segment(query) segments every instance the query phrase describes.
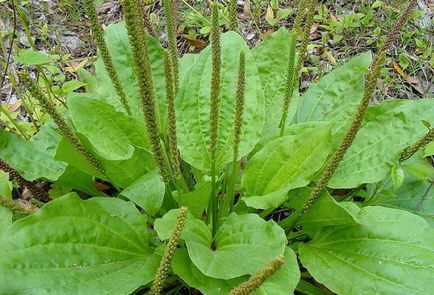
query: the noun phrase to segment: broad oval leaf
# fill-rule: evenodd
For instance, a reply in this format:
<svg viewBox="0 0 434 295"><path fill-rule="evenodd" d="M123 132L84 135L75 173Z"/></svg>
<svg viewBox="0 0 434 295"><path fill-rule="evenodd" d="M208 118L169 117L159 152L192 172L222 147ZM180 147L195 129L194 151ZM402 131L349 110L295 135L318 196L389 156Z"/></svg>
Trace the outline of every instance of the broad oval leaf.
<svg viewBox="0 0 434 295"><path fill-rule="evenodd" d="M113 198L95 198L84 201L73 193L48 203L38 213L15 222L0 238L0 246L2 250L0 254L0 293L19 294L129 294L138 287L151 281L155 273L160 259L153 255L149 243L146 228L146 218L137 211L132 203Z"/></svg>
<svg viewBox="0 0 434 295"><path fill-rule="evenodd" d="M343 65L337 68L322 78L319 83L310 85L308 90L301 98L294 120L295 124L308 121L329 121L335 123L332 134L334 134L333 142L338 143L341 136L343 135L357 110L357 106L364 94L364 76L372 60L371 52L367 52L353 58Z"/></svg>
<svg viewBox="0 0 434 295"><path fill-rule="evenodd" d="M245 194L244 200L248 206L260 209L264 209L275 208L286 200L286 194L289 190L306 185L311 181L314 175L323 165L331 150L331 125L325 122L319 122L315 124L309 123L291 126L287 134L293 129L299 131L292 134L283 136L270 141L266 146L257 153L249 161L244 172L241 184L243 193Z"/></svg>
<svg viewBox="0 0 434 295"><path fill-rule="evenodd" d="M0 238L3 233L12 223L13 213L7 208L0 206ZM1 199L3 197L1 196L0 196Z"/></svg>
<svg viewBox="0 0 434 295"><path fill-rule="evenodd" d="M162 206L165 192L165 186L161 176L160 176L156 170L154 170L145 174L137 180L132 184L123 190L120 194L125 197L132 201L142 208L151 215L155 215Z"/></svg>
<svg viewBox="0 0 434 295"><path fill-rule="evenodd" d="M273 221L265 221L255 214L237 215L233 213L221 225L214 239L214 247L212 247L213 242L211 232L208 226L201 221L192 217L187 218L186 225L183 231L182 236L186 243L189 255L195 266L205 275L209 277L226 280L248 274L252 274L258 270L271 260L276 257L283 254L287 241L284 231ZM179 210L171 210L161 219L155 221L155 228L161 239L167 239L176 222L176 216Z"/></svg>
<svg viewBox="0 0 434 295"><path fill-rule="evenodd" d="M85 136L91 144L95 151L104 158L108 160L126 160L132 157L135 146L140 148L147 149L149 148L146 138L146 132L143 124L139 121L130 117L124 113L116 111L113 106L101 100L93 98L90 94L71 94L68 98L68 109L74 125L77 131Z"/></svg>
<svg viewBox="0 0 434 295"><path fill-rule="evenodd" d="M48 130L49 126L45 126L39 133L34 136L34 139L28 141L12 133L7 132L3 129L0 129L0 159L4 160L17 170L24 178L30 181L40 178L45 178L52 181L57 180L64 171L66 164L61 162L55 161L53 158L55 151L60 140L60 136L58 136L54 130Z"/></svg>
<svg viewBox="0 0 434 295"><path fill-rule="evenodd" d="M198 289L205 295L226 295L234 288L248 279L248 276L244 276L228 280L212 278L204 275L190 260L186 249L180 249L176 253L172 263L172 266L175 273L191 287ZM285 258L285 263L279 271L264 282L256 291L251 294L255 295L287 295L292 294L295 289L300 278L300 272L295 254L291 248L287 247L284 254Z"/></svg>
<svg viewBox="0 0 434 295"><path fill-rule="evenodd" d="M176 193L173 196L174 198L180 206L186 206L193 215L194 216L199 219L203 217L203 213L209 202L211 195L212 188L211 177L204 177L203 181L195 186L194 190L188 193L180 195Z"/></svg>
<svg viewBox="0 0 434 295"><path fill-rule="evenodd" d="M398 163L399 159L404 148L414 143L426 133L426 127L421 123L421 119L425 119L434 124L434 99L422 99L417 101L411 100L391 100L385 101L381 106L373 106L369 108L365 118L365 122L352 145L349 149L329 183L328 186L332 188L353 188L365 183L375 183L385 178L388 174L394 164Z"/></svg>
<svg viewBox="0 0 434 295"><path fill-rule="evenodd" d="M317 234L311 242L304 244L300 244L299 253L301 261L315 279L339 295L350 294L430 294L434 288L434 282L432 278L434 271L434 230L421 218L405 211L379 207L366 207L360 210L358 217L360 224L342 227L327 228Z"/></svg>
<svg viewBox="0 0 434 295"><path fill-rule="evenodd" d="M234 119L237 76L240 51L244 52L246 56L246 84L245 103L243 117L243 125L239 150L240 158L251 151L256 143L260 140L264 122L264 98L257 68L251 53L242 37L233 32L227 32L221 36L222 57L221 68L221 88L216 167L220 168L224 164L232 161L233 156L231 147L233 138L232 132ZM196 57L194 65L188 69L180 87L176 102L177 118L178 141L181 157L187 162L200 170L209 171L211 166L209 147L210 143L210 122L209 118L210 112L211 57L211 50L209 46Z"/></svg>
<svg viewBox="0 0 434 295"><path fill-rule="evenodd" d="M106 170L106 173L112 183L122 188L126 188L130 185L145 173L155 168L152 156L149 152L139 148L136 148L131 158L127 160L110 161L97 156L103 166ZM56 152L55 159L66 162L71 165L88 174L105 180L105 177L91 166L84 156L78 152L76 148L70 144L67 140L63 138ZM86 147L90 149L90 143L87 142L85 138L81 138Z"/></svg>
<svg viewBox="0 0 434 295"><path fill-rule="evenodd" d="M119 76L133 115L137 119L143 122L143 113L136 73L135 72L131 48L129 42L127 31L124 22L108 25L105 31L105 39L115 67ZM160 131L165 132L166 124L166 106L165 79L163 61L163 49L158 40L148 34L147 39L153 79L159 113ZM98 58L96 65L96 71L98 83L98 92L104 100L115 106L117 111L125 111L107 73L101 58Z"/></svg>

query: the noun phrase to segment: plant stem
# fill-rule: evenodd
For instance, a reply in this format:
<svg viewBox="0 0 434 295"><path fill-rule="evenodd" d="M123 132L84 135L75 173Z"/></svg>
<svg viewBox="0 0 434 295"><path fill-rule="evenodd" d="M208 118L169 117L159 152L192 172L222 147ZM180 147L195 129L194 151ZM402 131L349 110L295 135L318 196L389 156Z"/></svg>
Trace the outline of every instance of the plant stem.
<svg viewBox="0 0 434 295"><path fill-rule="evenodd" d="M212 191L210 200L209 211L208 213L211 213L210 221L212 226L213 234L214 236L216 234L218 227L218 211L219 197L216 180L216 156L218 137L219 113L220 80L221 62L220 30L218 21L219 19L219 14L218 5L215 1L212 6L212 25L210 37L211 39L212 63L211 88L210 93L210 130L209 128L210 136L211 169L212 187Z"/></svg>

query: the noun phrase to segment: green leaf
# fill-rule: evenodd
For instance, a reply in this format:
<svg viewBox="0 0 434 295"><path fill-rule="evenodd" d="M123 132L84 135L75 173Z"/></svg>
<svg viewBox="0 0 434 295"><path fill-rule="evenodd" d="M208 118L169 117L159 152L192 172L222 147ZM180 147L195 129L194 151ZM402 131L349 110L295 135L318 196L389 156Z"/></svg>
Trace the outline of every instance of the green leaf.
<svg viewBox="0 0 434 295"><path fill-rule="evenodd" d="M121 192L120 194L125 197L132 201L142 208L151 215L155 215L162 206L165 192L165 185L161 177L155 169L145 174Z"/></svg>
<svg viewBox="0 0 434 295"><path fill-rule="evenodd" d="M262 86L265 96L265 122L264 135L266 135L271 128L278 128L282 115L282 109L286 84L290 46L290 34L286 28L282 27L252 49L252 53L258 69L258 73L261 80ZM289 110L286 122L290 123L297 109L297 105L300 99L298 91L294 91Z"/></svg>
<svg viewBox="0 0 434 295"><path fill-rule="evenodd" d="M152 254L148 239L146 217L140 214L132 203L113 198L95 198L84 201L74 194L70 194L47 204L35 214L20 220L12 225L0 238L0 273L0 293L13 294L129 294L142 285L146 284L152 280L160 259Z"/></svg>
<svg viewBox="0 0 434 295"><path fill-rule="evenodd" d="M144 121L142 106L138 84L135 72L131 49L126 28L124 22L112 24L105 29L105 37L109 51L127 97L133 116L140 121ZM160 123L160 131L165 133L166 127L166 106L165 79L163 61L163 49L158 40L148 34L148 44L155 92L160 115L159 117ZM118 98L108 75L103 64L100 55L95 65L98 82L98 91L103 99L115 106L116 110L121 111L125 110Z"/></svg>
<svg viewBox="0 0 434 295"><path fill-rule="evenodd" d="M391 170L391 178L393 183L394 189L396 189L400 187L404 181L404 171L396 165L394 165Z"/></svg>
<svg viewBox="0 0 434 295"><path fill-rule="evenodd" d="M390 192L390 194L383 194L378 196L374 196L374 201L368 203L372 205L379 205L399 209L406 210L420 216L433 226L434 226L434 188L430 181L414 177L407 172L405 176L405 180L401 187L395 192Z"/></svg>
<svg viewBox="0 0 434 295"><path fill-rule="evenodd" d="M0 206L0 238L5 231L12 223L13 213L7 208ZM4 196L0 196L0 198L2 197Z"/></svg>
<svg viewBox="0 0 434 295"><path fill-rule="evenodd" d="M243 117L244 124L242 129L239 150L239 158L250 152L259 140L262 133L264 118L264 98L257 69L251 53L242 37L232 31L222 34L221 41L222 52L220 110L218 132L218 140L216 156L216 167L220 168L224 164L233 160L232 146L232 135L235 107L235 98L239 57L241 51L246 53L246 86L245 103ZM209 118L210 110L211 57L211 48L207 47L197 58L193 66L188 70L180 88L176 102L177 118L178 142L181 157L187 162L196 168L206 171L210 170L211 163L209 150L210 142L209 134L210 124Z"/></svg>
<svg viewBox="0 0 434 295"><path fill-rule="evenodd" d="M59 59L59 55L48 55L42 52L37 51L30 49L20 49L17 55L13 56L13 59L17 62L27 65L40 65L52 62Z"/></svg>
<svg viewBox="0 0 434 295"><path fill-rule="evenodd" d="M59 178L66 166L65 164L54 160L52 152L48 147L55 146L57 143L48 136L48 132L42 131L45 134L36 135L37 138L43 138L42 143L36 140L28 141L12 133L7 132L3 129L0 129L0 157L7 162L13 167L26 179L30 181L41 178L44 178L53 181Z"/></svg>
<svg viewBox="0 0 434 295"><path fill-rule="evenodd" d="M56 182L51 185L50 193L50 197L57 198L74 189L75 190L82 192L95 197L104 197L105 195L96 189L94 185L94 181L92 176L83 172L74 166L68 165L63 173Z"/></svg>
<svg viewBox="0 0 434 295"><path fill-rule="evenodd" d="M421 119L426 119L434 122L434 99L422 99L420 100L387 100L380 106L371 106L368 110L365 121L354 142L346 154L328 185L330 188L353 188L365 183L375 183L380 181L386 177L390 171L393 165L398 163L400 157L403 149L415 142L426 133L426 129L421 122Z"/></svg>
<svg viewBox="0 0 434 295"><path fill-rule="evenodd" d="M432 280L434 255L434 230L420 217L404 211L379 207L366 207L360 210L358 217L361 224L342 227L326 228L317 235L311 242L299 246L299 256L302 263L314 278L332 291L338 294L430 294L434 288L434 281Z"/></svg>
<svg viewBox="0 0 434 295"><path fill-rule="evenodd" d="M203 213L209 202L209 199L211 195L212 185L211 180L208 176L204 181L196 185L195 189L187 194L182 194L180 197L177 193L173 194L175 199L179 205L187 207L189 211L193 214L193 216L199 219L202 218Z"/></svg>
<svg viewBox="0 0 434 295"><path fill-rule="evenodd" d="M247 276L240 277L228 280L212 278L204 275L190 260L186 249L179 249L176 253L172 263L173 270L177 275L191 287L198 289L205 295L224 295L229 293L234 288L248 279ZM274 275L265 281L258 290L252 293L254 295L281 295L292 294L300 278L300 274L295 254L294 254L293 250L287 247L285 250L285 263L281 269Z"/></svg>
<svg viewBox="0 0 434 295"><path fill-rule="evenodd" d="M307 185L312 180L314 175L323 165L331 149L331 141L330 124L322 122L315 124L310 123L290 126L287 135L292 130L294 134L288 135L269 141L267 145L250 159L244 172L241 184L245 196L244 200L248 206L263 209L275 208L286 200L286 194L289 190Z"/></svg>
<svg viewBox="0 0 434 295"><path fill-rule="evenodd" d="M329 121L335 123L332 131L333 135L333 144L337 144L349 125L353 116L357 112L357 107L364 93L364 76L372 60L371 52L366 52L352 59L343 65L337 68L321 79L319 83L310 85L309 89L302 97L296 114L294 120L297 123L309 121Z"/></svg>
<svg viewBox="0 0 434 295"><path fill-rule="evenodd" d="M204 275L219 279L230 279L248 274L252 274L258 270L271 260L284 252L287 241L284 231L273 221L265 221L255 214L237 215L233 213L221 225L213 241L209 227L199 220L195 219L191 216L186 220L186 224L181 237L185 240L190 258L194 264ZM167 239L176 222L176 218L178 210L171 210L161 219L157 219L154 227L162 240Z"/></svg>
<svg viewBox="0 0 434 295"><path fill-rule="evenodd" d="M188 72L193 66L197 59L198 55L199 54L195 54L187 53L182 56L179 61L180 73L180 79L181 83Z"/></svg>
<svg viewBox="0 0 434 295"><path fill-rule="evenodd" d="M145 173L155 168L152 156L149 152L139 148L136 148L131 158L127 160L112 161L97 157L101 162L106 171L107 174L113 184L122 188L126 188ZM77 151L75 147L70 144L66 139L62 139L55 157L58 160L66 162L71 165L88 174L103 179L107 180L104 176L93 168L82 154ZM90 148L90 144L82 138L83 141L88 148Z"/></svg>
<svg viewBox="0 0 434 295"><path fill-rule="evenodd" d="M86 85L87 84L77 80L66 81L62 86L62 92L65 94L71 93L72 92Z"/></svg>
<svg viewBox="0 0 434 295"><path fill-rule="evenodd" d="M0 197L6 198L8 199L12 199L12 188L13 188L12 184L9 180L9 174L4 172L1 169L0 171Z"/></svg>
<svg viewBox="0 0 434 295"><path fill-rule="evenodd" d="M416 153L410 158L401 164L402 167L411 174L416 177L423 180L434 180L434 168L429 160L424 157L423 152L421 150Z"/></svg>
<svg viewBox="0 0 434 295"><path fill-rule="evenodd" d="M146 132L142 123L121 112L117 112L112 105L86 94L74 94L69 94L68 101L68 108L72 120L76 130L87 138L97 153L107 160L125 160L130 159L134 151L135 146L145 149L149 148L146 138Z"/></svg>
<svg viewBox="0 0 434 295"><path fill-rule="evenodd" d="M304 230L313 236L319 228L326 227L344 225L353 224L357 223L356 217L352 214L352 208L348 208L348 206L355 208L356 213L360 210L354 203L346 202L338 202L326 191L324 191L308 212L301 218L297 224L302 225ZM300 209L306 201L310 194L311 189L307 188L301 188L291 192L289 201L286 206L296 209Z"/></svg>
<svg viewBox="0 0 434 295"><path fill-rule="evenodd" d="M434 141L431 142L427 145L425 149L425 153L424 155L425 157L432 156L434 155Z"/></svg>

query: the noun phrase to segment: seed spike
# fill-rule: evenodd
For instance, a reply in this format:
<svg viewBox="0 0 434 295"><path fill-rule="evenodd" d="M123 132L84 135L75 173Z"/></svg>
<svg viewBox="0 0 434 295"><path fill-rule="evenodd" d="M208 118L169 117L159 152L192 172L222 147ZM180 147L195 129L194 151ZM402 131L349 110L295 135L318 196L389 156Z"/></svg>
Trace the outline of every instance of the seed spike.
<svg viewBox="0 0 434 295"><path fill-rule="evenodd" d="M93 34L98 47L106 70L117 94L119 96L120 100L126 111L131 116L131 111L129 106L127 97L123 89L123 87L115 67L106 43L104 37L103 29L99 22L94 2L94 0L83 0L86 11L90 21Z"/></svg>
<svg viewBox="0 0 434 295"><path fill-rule="evenodd" d="M182 231L184 227L187 216L187 207L181 207L178 214L176 223L174 228L168 241L161 261L151 288L151 295L161 295L163 290L165 281L168 276L168 274L174 254L178 246Z"/></svg>
<svg viewBox="0 0 434 295"><path fill-rule="evenodd" d="M229 3L228 9L229 13L229 30L235 31L237 27L237 0L230 0Z"/></svg>
<svg viewBox="0 0 434 295"><path fill-rule="evenodd" d="M18 172L17 170L16 170L3 160L0 160L0 169L9 174L10 177L16 181L20 187L24 187L27 188L35 199L45 202L49 200L47 193L42 190L36 186L36 184L23 178Z"/></svg>
<svg viewBox="0 0 434 295"><path fill-rule="evenodd" d="M256 290L268 279L272 276L282 267L285 262L285 258L282 256L278 256L280 257L275 258L262 269L257 272L247 281L241 284L237 287L231 290L230 295L248 295L252 293Z"/></svg>
<svg viewBox="0 0 434 295"><path fill-rule="evenodd" d="M166 94L168 121L167 133L169 154L169 159L171 163L173 175L177 178L179 176L180 168L178 151L177 144L176 121L175 102L174 84L173 75L173 69L170 57L168 52L164 50L164 63L166 82Z"/></svg>
<svg viewBox="0 0 434 295"><path fill-rule="evenodd" d="M210 144L211 166L212 190L208 211L208 220L211 216L211 222L214 235L217 231L218 225L218 196L216 178L216 155L218 136L219 112L220 81L221 61L221 49L220 38L219 15L218 4L214 1L212 8L212 24L210 36L211 42L212 66L211 82L210 101Z"/></svg>
<svg viewBox="0 0 434 295"><path fill-rule="evenodd" d="M137 0L125 0L123 4L126 26L132 50L135 69L137 77L144 116L147 133L154 159L159 170L167 185L172 181L165 159L164 151L160 141L158 123L158 116L154 86L145 29L141 24L142 20Z"/></svg>
<svg viewBox="0 0 434 295"><path fill-rule="evenodd" d="M173 70L173 74L175 89L175 96L177 92L179 87L179 67L177 50L176 33L176 18L175 20L176 12L176 0L163 0L164 11L165 15L166 23L166 30L168 38L170 56Z"/></svg>
<svg viewBox="0 0 434 295"><path fill-rule="evenodd" d="M412 156L419 150L425 148L430 142L434 141L434 128L431 128L429 132L414 144L404 149L400 159L400 163L408 159Z"/></svg>
<svg viewBox="0 0 434 295"><path fill-rule="evenodd" d="M82 154L91 165L93 167L103 175L107 178L106 172L104 168L100 162L91 151L86 148L71 126L61 115L57 110L52 102L47 99L43 94L41 90L33 81L30 77L27 72L22 72L20 75L21 80L23 81L31 95L38 101L41 106L49 115L53 120L63 135L69 142L69 143L75 147L80 154Z"/></svg>

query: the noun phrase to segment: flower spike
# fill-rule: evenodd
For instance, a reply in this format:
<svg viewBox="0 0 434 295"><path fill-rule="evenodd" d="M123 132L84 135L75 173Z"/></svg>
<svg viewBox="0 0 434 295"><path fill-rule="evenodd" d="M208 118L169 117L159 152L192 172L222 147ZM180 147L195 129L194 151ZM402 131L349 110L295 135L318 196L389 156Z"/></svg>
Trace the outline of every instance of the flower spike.
<svg viewBox="0 0 434 295"><path fill-rule="evenodd" d="M84 5L91 24L92 31L98 47L100 51L103 62L106 70L110 78L116 92L119 97L122 104L129 115L131 115L131 111L128 102L127 97L123 89L123 87L109 52L107 45L105 41L102 27L99 23L97 14L94 2L94 0L84 0Z"/></svg>
<svg viewBox="0 0 434 295"><path fill-rule="evenodd" d="M164 286L165 279L167 278L171 263L175 252L178 246L182 231L184 227L187 216L187 207L181 207L178 214L177 219L174 230L172 231L171 235L167 244L154 281L151 288L151 295L160 295L163 290Z"/></svg>
<svg viewBox="0 0 434 295"><path fill-rule="evenodd" d="M47 99L38 86L37 86L26 72L20 73L20 77L26 86L32 97L36 99L44 110L48 113L55 123L63 135L69 142L72 145L76 148L78 152L82 154L91 165L92 166L103 175L107 178L106 172L104 168L100 162L91 151L86 148L71 126L61 115L56 109L53 103Z"/></svg>
<svg viewBox="0 0 434 295"><path fill-rule="evenodd" d="M252 293L260 287L266 280L272 276L282 267L285 262L285 258L282 256L278 256L280 257L275 258L262 269L257 272L247 281L241 284L237 287L231 290L230 295L248 295Z"/></svg>
<svg viewBox="0 0 434 295"><path fill-rule="evenodd" d="M166 164L165 159L164 151L160 141L158 123L158 116L155 93L148 47L145 30L142 24L142 17L141 19L139 4L137 0L124 0L123 5L127 30L132 50L135 69L137 77L144 116L147 133L154 159L159 170L166 184L171 183L171 177Z"/></svg>

